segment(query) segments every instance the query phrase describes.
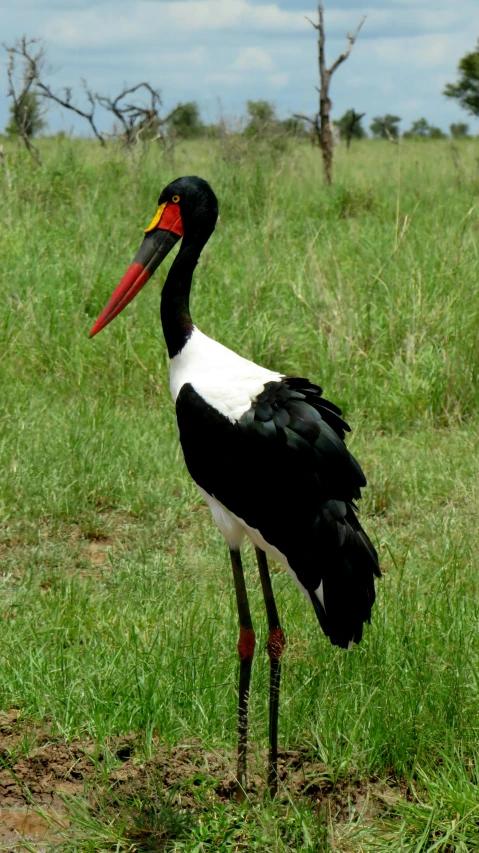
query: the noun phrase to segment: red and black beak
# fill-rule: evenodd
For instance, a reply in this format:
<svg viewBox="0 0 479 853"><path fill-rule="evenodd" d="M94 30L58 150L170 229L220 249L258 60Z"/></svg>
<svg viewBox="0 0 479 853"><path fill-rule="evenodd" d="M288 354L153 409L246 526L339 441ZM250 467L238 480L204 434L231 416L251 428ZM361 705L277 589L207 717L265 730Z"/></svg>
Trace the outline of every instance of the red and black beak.
<svg viewBox="0 0 479 853"><path fill-rule="evenodd" d="M110 323L138 293L146 283L160 264L184 233L179 204L172 202L166 202L161 204L150 225L145 231L145 237L137 254L92 328L88 337L93 337Z"/></svg>

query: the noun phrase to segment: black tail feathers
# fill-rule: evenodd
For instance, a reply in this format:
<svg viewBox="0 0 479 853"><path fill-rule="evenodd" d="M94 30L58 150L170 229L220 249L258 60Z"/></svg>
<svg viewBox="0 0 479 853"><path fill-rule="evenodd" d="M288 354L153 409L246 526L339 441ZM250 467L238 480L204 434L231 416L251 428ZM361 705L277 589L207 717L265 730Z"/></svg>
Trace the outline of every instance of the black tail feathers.
<svg viewBox="0 0 479 853"><path fill-rule="evenodd" d="M370 621L372 607L375 600L374 578L381 576L377 552L357 519L351 506L339 503L340 513L337 506L338 502L329 502L323 506L323 543L328 543L321 556L321 586L315 590L308 589L314 609L322 629L333 645L351 649L352 643L359 643L362 637L364 623Z"/></svg>

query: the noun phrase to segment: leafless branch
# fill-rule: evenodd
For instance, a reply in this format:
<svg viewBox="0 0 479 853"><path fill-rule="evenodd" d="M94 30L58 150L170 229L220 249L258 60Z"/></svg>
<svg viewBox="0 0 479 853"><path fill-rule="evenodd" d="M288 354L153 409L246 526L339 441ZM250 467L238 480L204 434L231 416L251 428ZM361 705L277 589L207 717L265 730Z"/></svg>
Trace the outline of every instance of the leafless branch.
<svg viewBox="0 0 479 853"><path fill-rule="evenodd" d="M23 141L26 148L38 165L42 165L38 150L31 140L31 131L29 127L30 119L30 113L28 96L35 91L36 76L33 72L28 50L35 51L33 58L35 67L41 67L44 60L44 47L35 39L27 40L25 35L11 46L4 43L3 46L9 56L7 67L8 90L6 95L11 98L13 103L12 120L15 124L19 135ZM19 71L18 67L19 63L21 67L21 82L18 87L16 80Z"/></svg>
<svg viewBox="0 0 479 853"><path fill-rule="evenodd" d="M321 146L320 135L320 117L318 113L312 118L303 114L293 114L293 117L302 120L307 121L311 127L311 131L310 140L313 147L317 144Z"/></svg>
<svg viewBox="0 0 479 853"><path fill-rule="evenodd" d="M316 124L316 118L314 119L308 116L301 114L293 114L293 117L302 120L309 122L311 125L315 126Z"/></svg>
<svg viewBox="0 0 479 853"><path fill-rule="evenodd" d="M39 42L35 39L28 40L24 37L12 48L5 47L11 55L10 63L14 55L22 59L25 69L25 78L29 83L29 88L33 87L35 91L45 99L53 102L64 108L72 111L89 122L94 134L101 144L105 145L104 137L97 129L94 117L96 105L94 95L88 88L85 80L81 81L90 107L90 111L82 110L72 102L72 91L70 87L65 87L63 95L54 92L41 78L44 65L44 48L42 44L35 52L34 46Z"/></svg>
<svg viewBox="0 0 479 853"><path fill-rule="evenodd" d="M37 82L38 90L42 96L52 101L60 106L73 112L88 121L94 134L102 146L106 146L104 136L98 129L94 117L96 106L94 95L89 89L85 80L82 78L82 84L85 94L90 105L90 111L83 110L76 106L72 101L72 91L70 87L65 87L63 96L52 91L50 87L44 83L38 77Z"/></svg>
<svg viewBox="0 0 479 853"><path fill-rule="evenodd" d="M334 73L341 63L345 61L350 54L359 33L367 17L364 15L353 34L347 33L348 45L345 51L341 54L338 57L328 70L330 76Z"/></svg>
<svg viewBox="0 0 479 853"><path fill-rule="evenodd" d="M146 131L153 132L155 136L161 138L161 127L169 120L169 116L164 119L160 119L161 97L160 92L152 87L149 83L144 81L133 86L125 88L114 98L97 94L96 99L99 105L113 114L118 121L122 130L122 139L128 147L136 143ZM126 98L138 92L141 89L149 95L149 103L146 107L138 103L125 102Z"/></svg>
<svg viewBox="0 0 479 853"><path fill-rule="evenodd" d="M88 121L95 136L104 147L107 137L113 135L120 136L121 140L130 148L143 137L152 138L161 142L166 152L170 155L175 143L175 133L168 133L168 140L164 129L181 106L177 106L164 117L159 116L162 104L160 92L145 81L123 89L117 96L111 97L92 92L83 78L82 85L88 107L81 108L74 104L72 90L69 86L56 93L42 78L44 67L44 47L34 39L30 40L23 37L12 47L4 45L9 54L8 68L9 94L13 99L15 115L23 115L19 107L27 94L31 91ZM113 115L118 125L115 133L109 134L98 129L95 117L96 107L101 107ZM25 122L18 121L18 131L29 151L40 165L39 155L26 131ZM23 70L23 79L21 91L17 91L15 84L19 61ZM147 96L147 101L144 105L134 97L140 93Z"/></svg>

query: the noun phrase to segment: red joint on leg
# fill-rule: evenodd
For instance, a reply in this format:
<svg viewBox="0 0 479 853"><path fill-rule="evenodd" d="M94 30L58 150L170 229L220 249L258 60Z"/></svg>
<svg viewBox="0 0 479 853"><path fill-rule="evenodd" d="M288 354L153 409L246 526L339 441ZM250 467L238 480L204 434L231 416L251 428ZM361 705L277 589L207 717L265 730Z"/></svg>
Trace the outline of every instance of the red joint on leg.
<svg viewBox="0 0 479 853"><path fill-rule="evenodd" d="M251 660L253 659L255 644L255 633L254 629L247 629L240 626L240 635L237 647L241 661L246 659Z"/></svg>
<svg viewBox="0 0 479 853"><path fill-rule="evenodd" d="M286 644L286 640L282 629L278 627L270 629L269 638L267 649L269 656L271 660L280 660L281 657Z"/></svg>

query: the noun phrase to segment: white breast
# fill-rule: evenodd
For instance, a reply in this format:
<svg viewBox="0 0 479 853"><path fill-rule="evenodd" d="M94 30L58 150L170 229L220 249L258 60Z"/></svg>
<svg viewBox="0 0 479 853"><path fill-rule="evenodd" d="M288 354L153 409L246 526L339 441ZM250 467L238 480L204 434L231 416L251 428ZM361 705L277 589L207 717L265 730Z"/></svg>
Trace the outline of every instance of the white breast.
<svg viewBox="0 0 479 853"><path fill-rule="evenodd" d="M232 421L238 420L250 407L252 402L261 392L267 382L280 380L284 375L271 371L243 358L202 333L195 327L191 336L181 352L170 361L170 384L172 396L175 401L184 383L190 383L197 393L209 404Z"/></svg>

